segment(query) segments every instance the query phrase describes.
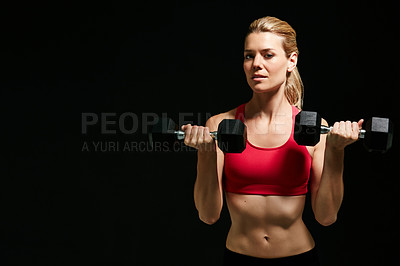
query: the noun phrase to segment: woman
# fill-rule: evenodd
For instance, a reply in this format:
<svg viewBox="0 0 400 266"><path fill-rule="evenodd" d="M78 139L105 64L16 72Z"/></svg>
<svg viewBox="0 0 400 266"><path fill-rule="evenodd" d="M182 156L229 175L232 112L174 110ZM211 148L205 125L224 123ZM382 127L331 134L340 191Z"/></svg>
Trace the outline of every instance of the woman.
<svg viewBox="0 0 400 266"><path fill-rule="evenodd" d="M223 265L319 265L314 240L302 220L308 182L311 192L311 204L316 219L321 225L328 226L335 222L343 197L343 168L344 148L357 140L363 120L356 122L336 122L328 135L322 135L319 143L313 147L300 146L293 140L294 118L301 108L303 87L300 76L296 66L299 54L296 42L296 33L289 24L274 17L266 17L253 21L245 38L243 68L249 85L254 93L251 100L230 111L213 116L207 122L205 127L188 125L181 126L186 133L185 144L198 149L197 176L194 191L195 204L201 221L211 225L219 219L223 203L223 190L232 222L227 238ZM217 146L209 132L217 130L218 125L222 119L240 119L247 125L247 147L241 154L224 154ZM322 119L323 126L328 124Z"/></svg>

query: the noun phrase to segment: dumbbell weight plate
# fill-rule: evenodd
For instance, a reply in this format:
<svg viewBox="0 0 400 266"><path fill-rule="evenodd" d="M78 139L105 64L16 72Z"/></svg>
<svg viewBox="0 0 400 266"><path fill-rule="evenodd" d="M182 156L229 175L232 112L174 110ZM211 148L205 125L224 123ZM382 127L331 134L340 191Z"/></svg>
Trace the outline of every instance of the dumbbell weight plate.
<svg viewBox="0 0 400 266"><path fill-rule="evenodd" d="M305 146L314 146L320 141L321 123L321 119L320 115L316 112L306 111L301 111L296 115L295 120L294 138L297 144Z"/></svg>
<svg viewBox="0 0 400 266"><path fill-rule="evenodd" d="M366 122L365 126L366 134L365 132L364 144L365 148L369 151L380 152L384 153L391 148L393 139L394 129L393 123L387 118L372 117L371 119Z"/></svg>

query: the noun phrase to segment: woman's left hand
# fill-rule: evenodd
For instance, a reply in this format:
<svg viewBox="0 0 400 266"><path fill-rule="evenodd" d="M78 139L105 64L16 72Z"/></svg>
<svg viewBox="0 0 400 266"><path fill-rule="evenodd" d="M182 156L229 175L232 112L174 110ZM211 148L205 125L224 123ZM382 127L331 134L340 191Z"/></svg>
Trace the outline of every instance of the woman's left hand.
<svg viewBox="0 0 400 266"><path fill-rule="evenodd" d="M334 123L332 130L329 133L327 137L327 147L329 147L342 150L342 149L358 140L360 131L362 127L363 119L361 119L357 122L352 122L348 121L344 122L344 121Z"/></svg>

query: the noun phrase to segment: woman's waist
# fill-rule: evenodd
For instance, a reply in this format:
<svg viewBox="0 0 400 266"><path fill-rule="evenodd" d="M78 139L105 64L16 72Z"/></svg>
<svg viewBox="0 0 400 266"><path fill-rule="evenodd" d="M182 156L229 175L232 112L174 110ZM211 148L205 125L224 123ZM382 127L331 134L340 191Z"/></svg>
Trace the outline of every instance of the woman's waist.
<svg viewBox="0 0 400 266"><path fill-rule="evenodd" d="M290 256L304 252L311 249L316 245L310 233L304 223L300 220L288 227L272 224L268 224L245 226L233 223L228 234L226 245L227 248L235 252L251 256L269 258Z"/></svg>
<svg viewBox="0 0 400 266"><path fill-rule="evenodd" d="M261 220L231 219L231 225L229 233L235 235L247 237L249 238L256 237L258 238L260 235L264 235L278 239L280 238L285 239L294 235L304 232L309 232L301 217L296 218L298 219L287 219L287 221L272 220Z"/></svg>

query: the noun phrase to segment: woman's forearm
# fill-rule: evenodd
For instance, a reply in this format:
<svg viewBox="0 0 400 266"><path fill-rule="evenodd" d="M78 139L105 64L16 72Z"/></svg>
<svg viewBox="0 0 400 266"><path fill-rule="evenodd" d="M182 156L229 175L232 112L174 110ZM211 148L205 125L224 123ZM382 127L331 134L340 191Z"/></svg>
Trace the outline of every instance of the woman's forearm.
<svg viewBox="0 0 400 266"><path fill-rule="evenodd" d="M212 224L216 222L219 218L221 211L223 203L222 189L220 183L218 179L217 166L217 151L208 151L200 152L199 150L198 154L197 173L197 177L195 182L194 191L194 195L195 205L197 209L199 214L199 218L204 222L208 224Z"/></svg>
<svg viewBox="0 0 400 266"><path fill-rule="evenodd" d="M315 209L314 211L317 221L323 225L329 225L335 222L343 199L344 191L343 177L344 159L344 149L337 149L330 147L327 145L325 150L324 163L321 179L316 199Z"/></svg>

